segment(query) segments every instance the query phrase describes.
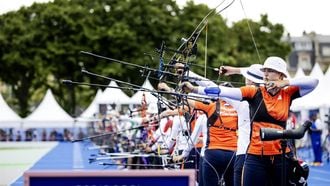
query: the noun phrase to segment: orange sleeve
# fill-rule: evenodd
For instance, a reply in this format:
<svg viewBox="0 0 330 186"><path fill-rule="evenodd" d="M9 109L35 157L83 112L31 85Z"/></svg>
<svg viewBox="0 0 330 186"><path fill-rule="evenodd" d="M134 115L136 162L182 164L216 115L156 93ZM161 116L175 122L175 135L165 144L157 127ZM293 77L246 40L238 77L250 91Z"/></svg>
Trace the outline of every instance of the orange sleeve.
<svg viewBox="0 0 330 186"><path fill-rule="evenodd" d="M242 86L244 87L240 87L241 93L242 91L242 96L243 100L245 98L251 98L255 96L253 95L255 95L257 91L257 87L253 86Z"/></svg>
<svg viewBox="0 0 330 186"><path fill-rule="evenodd" d="M205 112L205 113L209 113L209 110L213 107L211 107L208 105L198 101L196 101L195 104L195 108L193 109L200 110L201 110Z"/></svg>
<svg viewBox="0 0 330 186"><path fill-rule="evenodd" d="M287 93L289 96L290 94L290 96L292 100L297 98L301 97L299 91L299 87L297 86L289 86L284 89Z"/></svg>

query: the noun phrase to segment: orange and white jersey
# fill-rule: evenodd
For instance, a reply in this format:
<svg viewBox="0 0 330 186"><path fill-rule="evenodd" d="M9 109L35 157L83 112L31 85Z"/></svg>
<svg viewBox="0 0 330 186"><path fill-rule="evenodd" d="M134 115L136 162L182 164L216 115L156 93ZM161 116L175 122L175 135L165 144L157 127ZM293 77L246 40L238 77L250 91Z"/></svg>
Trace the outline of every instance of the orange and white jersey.
<svg viewBox="0 0 330 186"><path fill-rule="evenodd" d="M237 147L237 136L236 132L237 128L237 123L238 119L236 110L230 105L224 101L220 99L220 116L211 127L208 127L206 149L220 149L227 150L236 151ZM208 119L216 110L216 103L204 104L200 102L195 102L195 109L204 111L207 115Z"/></svg>

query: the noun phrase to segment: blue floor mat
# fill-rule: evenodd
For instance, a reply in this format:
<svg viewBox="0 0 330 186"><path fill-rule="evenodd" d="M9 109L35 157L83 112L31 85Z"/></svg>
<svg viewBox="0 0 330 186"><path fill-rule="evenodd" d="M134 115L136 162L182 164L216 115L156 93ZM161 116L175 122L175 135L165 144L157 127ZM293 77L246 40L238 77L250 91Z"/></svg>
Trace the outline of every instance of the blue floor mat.
<svg viewBox="0 0 330 186"><path fill-rule="evenodd" d="M116 169L116 166L100 166L97 162L89 163L89 158L91 158L93 154L97 154L99 150L90 150L91 143L85 143L81 142L79 143L61 142L48 153L37 162L30 170L101 170ZM310 166L310 172L308 180L308 186L330 186L330 163L324 158L324 165L319 167ZM299 157L307 162L313 162L313 151L309 148L301 148L297 150L298 157ZM13 186L20 186L24 185L23 178L22 176L11 185Z"/></svg>
<svg viewBox="0 0 330 186"><path fill-rule="evenodd" d="M327 153L324 152L323 161L323 166L313 166L311 165L314 159L313 151L312 148L306 147L302 148L297 149L297 156L306 162L310 164L309 168L310 168L309 176L308 181L308 185L311 186L329 186L330 184L330 165Z"/></svg>
<svg viewBox="0 0 330 186"><path fill-rule="evenodd" d="M116 166L100 166L97 162L89 163L89 159L93 154L97 154L99 150L91 150L87 148L93 144L84 142L75 143L67 142L61 142L44 156L35 164L28 170L91 170L116 169ZM16 180L11 186L21 186L25 184L22 176Z"/></svg>

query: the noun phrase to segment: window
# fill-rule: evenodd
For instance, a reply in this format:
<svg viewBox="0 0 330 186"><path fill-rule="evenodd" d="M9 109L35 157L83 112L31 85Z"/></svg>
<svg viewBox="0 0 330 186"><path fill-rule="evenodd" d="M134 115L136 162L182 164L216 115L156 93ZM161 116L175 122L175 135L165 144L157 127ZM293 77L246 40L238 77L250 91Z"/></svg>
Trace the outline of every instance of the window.
<svg viewBox="0 0 330 186"><path fill-rule="evenodd" d="M312 50L312 43L310 42L296 42L295 45L295 50Z"/></svg>
<svg viewBox="0 0 330 186"><path fill-rule="evenodd" d="M301 53L299 54L298 55L298 67L301 67L303 69L310 70L311 68L311 56L307 53Z"/></svg>
<svg viewBox="0 0 330 186"><path fill-rule="evenodd" d="M322 55L326 57L330 57L330 46L323 46L321 49L321 51Z"/></svg>

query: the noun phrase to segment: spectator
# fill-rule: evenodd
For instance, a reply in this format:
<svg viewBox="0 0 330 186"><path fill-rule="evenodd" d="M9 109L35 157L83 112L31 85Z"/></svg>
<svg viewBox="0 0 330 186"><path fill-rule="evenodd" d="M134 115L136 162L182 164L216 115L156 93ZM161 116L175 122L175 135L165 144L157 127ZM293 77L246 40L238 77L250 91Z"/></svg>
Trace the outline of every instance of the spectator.
<svg viewBox="0 0 330 186"><path fill-rule="evenodd" d="M297 122L297 118L293 111L290 110L289 113L289 117L288 117L286 129L295 129L296 127Z"/></svg>
<svg viewBox="0 0 330 186"><path fill-rule="evenodd" d="M38 141L38 133L37 129L34 129L32 132L32 141Z"/></svg>
<svg viewBox="0 0 330 186"><path fill-rule="evenodd" d="M8 137L8 141L13 141L13 128L10 128L9 131Z"/></svg>
<svg viewBox="0 0 330 186"><path fill-rule="evenodd" d="M296 128L297 121L297 117L295 116L294 112L290 110L289 113L289 114L286 125L286 129L291 130ZM295 140L293 139L289 139L288 142L288 144L290 147L294 152L295 154L296 152L296 147Z"/></svg>
<svg viewBox="0 0 330 186"><path fill-rule="evenodd" d="M0 141L6 141L6 132L4 130L0 129Z"/></svg>
<svg viewBox="0 0 330 186"><path fill-rule="evenodd" d="M56 138L56 142L57 141L63 142L64 141L64 137L62 133L61 132L57 132L57 134L55 138Z"/></svg>
<svg viewBox="0 0 330 186"><path fill-rule="evenodd" d="M22 141L22 138L20 130L18 130L16 136L16 141Z"/></svg>
<svg viewBox="0 0 330 186"><path fill-rule="evenodd" d="M310 128L310 133L312 145L314 156L314 160L313 165L316 166L322 166L322 145L321 140L323 125L320 119L318 118L317 113L312 113L310 119L312 121L312 125Z"/></svg>
<svg viewBox="0 0 330 186"><path fill-rule="evenodd" d="M57 133L56 129L53 129L50 134L49 139L49 141L55 141L56 139Z"/></svg>
<svg viewBox="0 0 330 186"><path fill-rule="evenodd" d="M32 141L32 133L31 129L29 129L25 131L25 141Z"/></svg>
<svg viewBox="0 0 330 186"><path fill-rule="evenodd" d="M47 141L47 133L46 129L43 129L42 132L42 141Z"/></svg>
<svg viewBox="0 0 330 186"><path fill-rule="evenodd" d="M82 129L83 128L79 128L78 137L78 139L81 139L85 137L85 135Z"/></svg>
<svg viewBox="0 0 330 186"><path fill-rule="evenodd" d="M67 141L71 141L72 140L72 136L70 131L66 128L64 130L64 140Z"/></svg>

